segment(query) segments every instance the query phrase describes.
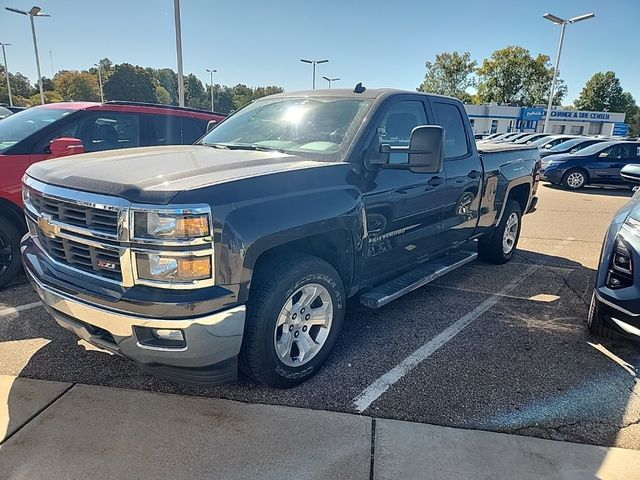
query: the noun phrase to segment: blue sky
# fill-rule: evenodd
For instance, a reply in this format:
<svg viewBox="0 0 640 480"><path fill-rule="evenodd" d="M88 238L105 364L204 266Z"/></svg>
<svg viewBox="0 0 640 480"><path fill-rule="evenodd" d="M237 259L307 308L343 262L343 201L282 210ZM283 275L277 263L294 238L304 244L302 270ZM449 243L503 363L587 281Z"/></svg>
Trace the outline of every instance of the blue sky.
<svg viewBox="0 0 640 480"><path fill-rule="evenodd" d="M328 58L330 63L318 66L318 85L326 85L322 75L342 78L334 85L349 87L360 81L369 86L415 89L425 75L424 63L443 51L469 51L479 61L505 45L517 44L529 49L533 54L544 53L555 59L560 27L543 19L542 15L548 11L565 18L592 11L596 13L595 19L568 26L560 71L570 90L565 104L572 102L592 73L613 70L640 104L640 62L637 58L640 0L484 0L385 0L322 0L262 0L226 1L181 0L185 73L193 72L204 81L210 80L206 68L217 68L216 83L231 85L242 83L252 86L276 84L288 90L308 89L311 85L311 67L299 62L299 58ZM126 62L147 66L176 68L173 16L173 0L0 0L0 5L28 10L34 1L53 17L36 19L43 75L51 76L50 49L55 69L85 69L107 56L115 63ZM13 44L7 50L10 71L21 72L33 80L37 78L28 19L1 9L0 16L0 42Z"/></svg>

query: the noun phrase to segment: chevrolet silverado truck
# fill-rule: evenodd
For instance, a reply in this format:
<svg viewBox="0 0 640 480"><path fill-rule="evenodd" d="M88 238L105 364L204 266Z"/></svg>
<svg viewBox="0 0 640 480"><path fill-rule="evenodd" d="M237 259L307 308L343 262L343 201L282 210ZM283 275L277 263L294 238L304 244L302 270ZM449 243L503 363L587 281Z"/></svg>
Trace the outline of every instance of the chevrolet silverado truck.
<svg viewBox="0 0 640 480"><path fill-rule="evenodd" d="M196 145L140 148L85 154L72 159L58 159L31 165L24 178L23 198L29 232L20 244L25 272L50 314L62 326L93 346L132 359L144 370L175 381L209 384L235 381L239 367L253 379L276 387L289 388L313 376L327 359L341 331L348 299L357 295L364 306L376 309L479 257L494 264L510 261L518 242L523 214L535 209L540 164L536 147L488 144L478 151L463 105L453 98L387 89L366 89L359 84L354 91L335 89L273 95L250 103L203 136Z"/></svg>

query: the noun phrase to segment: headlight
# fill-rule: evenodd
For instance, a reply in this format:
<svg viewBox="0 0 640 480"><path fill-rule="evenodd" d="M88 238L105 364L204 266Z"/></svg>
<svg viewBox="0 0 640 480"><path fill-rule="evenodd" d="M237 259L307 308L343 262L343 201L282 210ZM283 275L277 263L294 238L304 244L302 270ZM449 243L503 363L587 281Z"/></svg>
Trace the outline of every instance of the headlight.
<svg viewBox="0 0 640 480"><path fill-rule="evenodd" d="M161 254L148 254L136 253L136 263L138 278L155 281L174 282L191 282L195 280L202 280L212 278L212 268L211 255L199 256L176 256Z"/></svg>
<svg viewBox="0 0 640 480"><path fill-rule="evenodd" d="M133 216L134 238L149 239L186 240L207 237L211 236L211 226L209 222L209 212L203 212L204 208L197 208L195 209L186 209L162 211L163 210L153 211L143 211L134 210Z"/></svg>

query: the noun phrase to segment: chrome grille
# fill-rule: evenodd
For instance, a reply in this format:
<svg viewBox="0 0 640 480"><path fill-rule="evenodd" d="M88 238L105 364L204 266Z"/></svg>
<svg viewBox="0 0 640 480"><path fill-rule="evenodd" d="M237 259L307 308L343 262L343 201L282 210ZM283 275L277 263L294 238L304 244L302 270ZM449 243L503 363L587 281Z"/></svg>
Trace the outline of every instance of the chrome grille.
<svg viewBox="0 0 640 480"><path fill-rule="evenodd" d="M32 205L40 213L44 213L50 215L53 220L67 224L91 230L116 236L118 233L118 211L113 209L104 209L86 206L43 195L32 190L30 193L30 200Z"/></svg>
<svg viewBox="0 0 640 480"><path fill-rule="evenodd" d="M122 281L122 275L119 251L116 249L110 249L89 245L65 238L57 237L49 237L45 235L41 229L34 225L37 237L39 242L42 247L50 257L59 262L81 270L120 282Z"/></svg>

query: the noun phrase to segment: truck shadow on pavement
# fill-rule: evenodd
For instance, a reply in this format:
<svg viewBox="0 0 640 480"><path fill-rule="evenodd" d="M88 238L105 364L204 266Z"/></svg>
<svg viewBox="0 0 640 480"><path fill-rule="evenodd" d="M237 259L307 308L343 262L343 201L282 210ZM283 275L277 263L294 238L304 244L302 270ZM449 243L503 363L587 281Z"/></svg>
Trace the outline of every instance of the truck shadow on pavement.
<svg viewBox="0 0 640 480"><path fill-rule="evenodd" d="M566 258L519 250L512 263L498 266L475 262L376 311L368 310L351 300L344 329L334 351L324 368L311 380L291 390L272 390L241 376L237 384L208 387L176 384L141 373L129 360L82 349L71 334L59 327L41 307L0 318L0 355L5 373L23 377L181 394L354 413L353 399L366 387L430 339L492 295L500 295L500 301L380 397L364 415L471 429L478 429L583 443L640 449L640 391L635 365L640 365L638 344L622 339L607 341L589 335L585 324L594 271ZM23 421L24 392L10 391L4 407L8 414L5 431L15 431ZM540 267L508 293L499 293L532 264ZM114 412L100 415L116 415L121 406L114 406Z"/></svg>

